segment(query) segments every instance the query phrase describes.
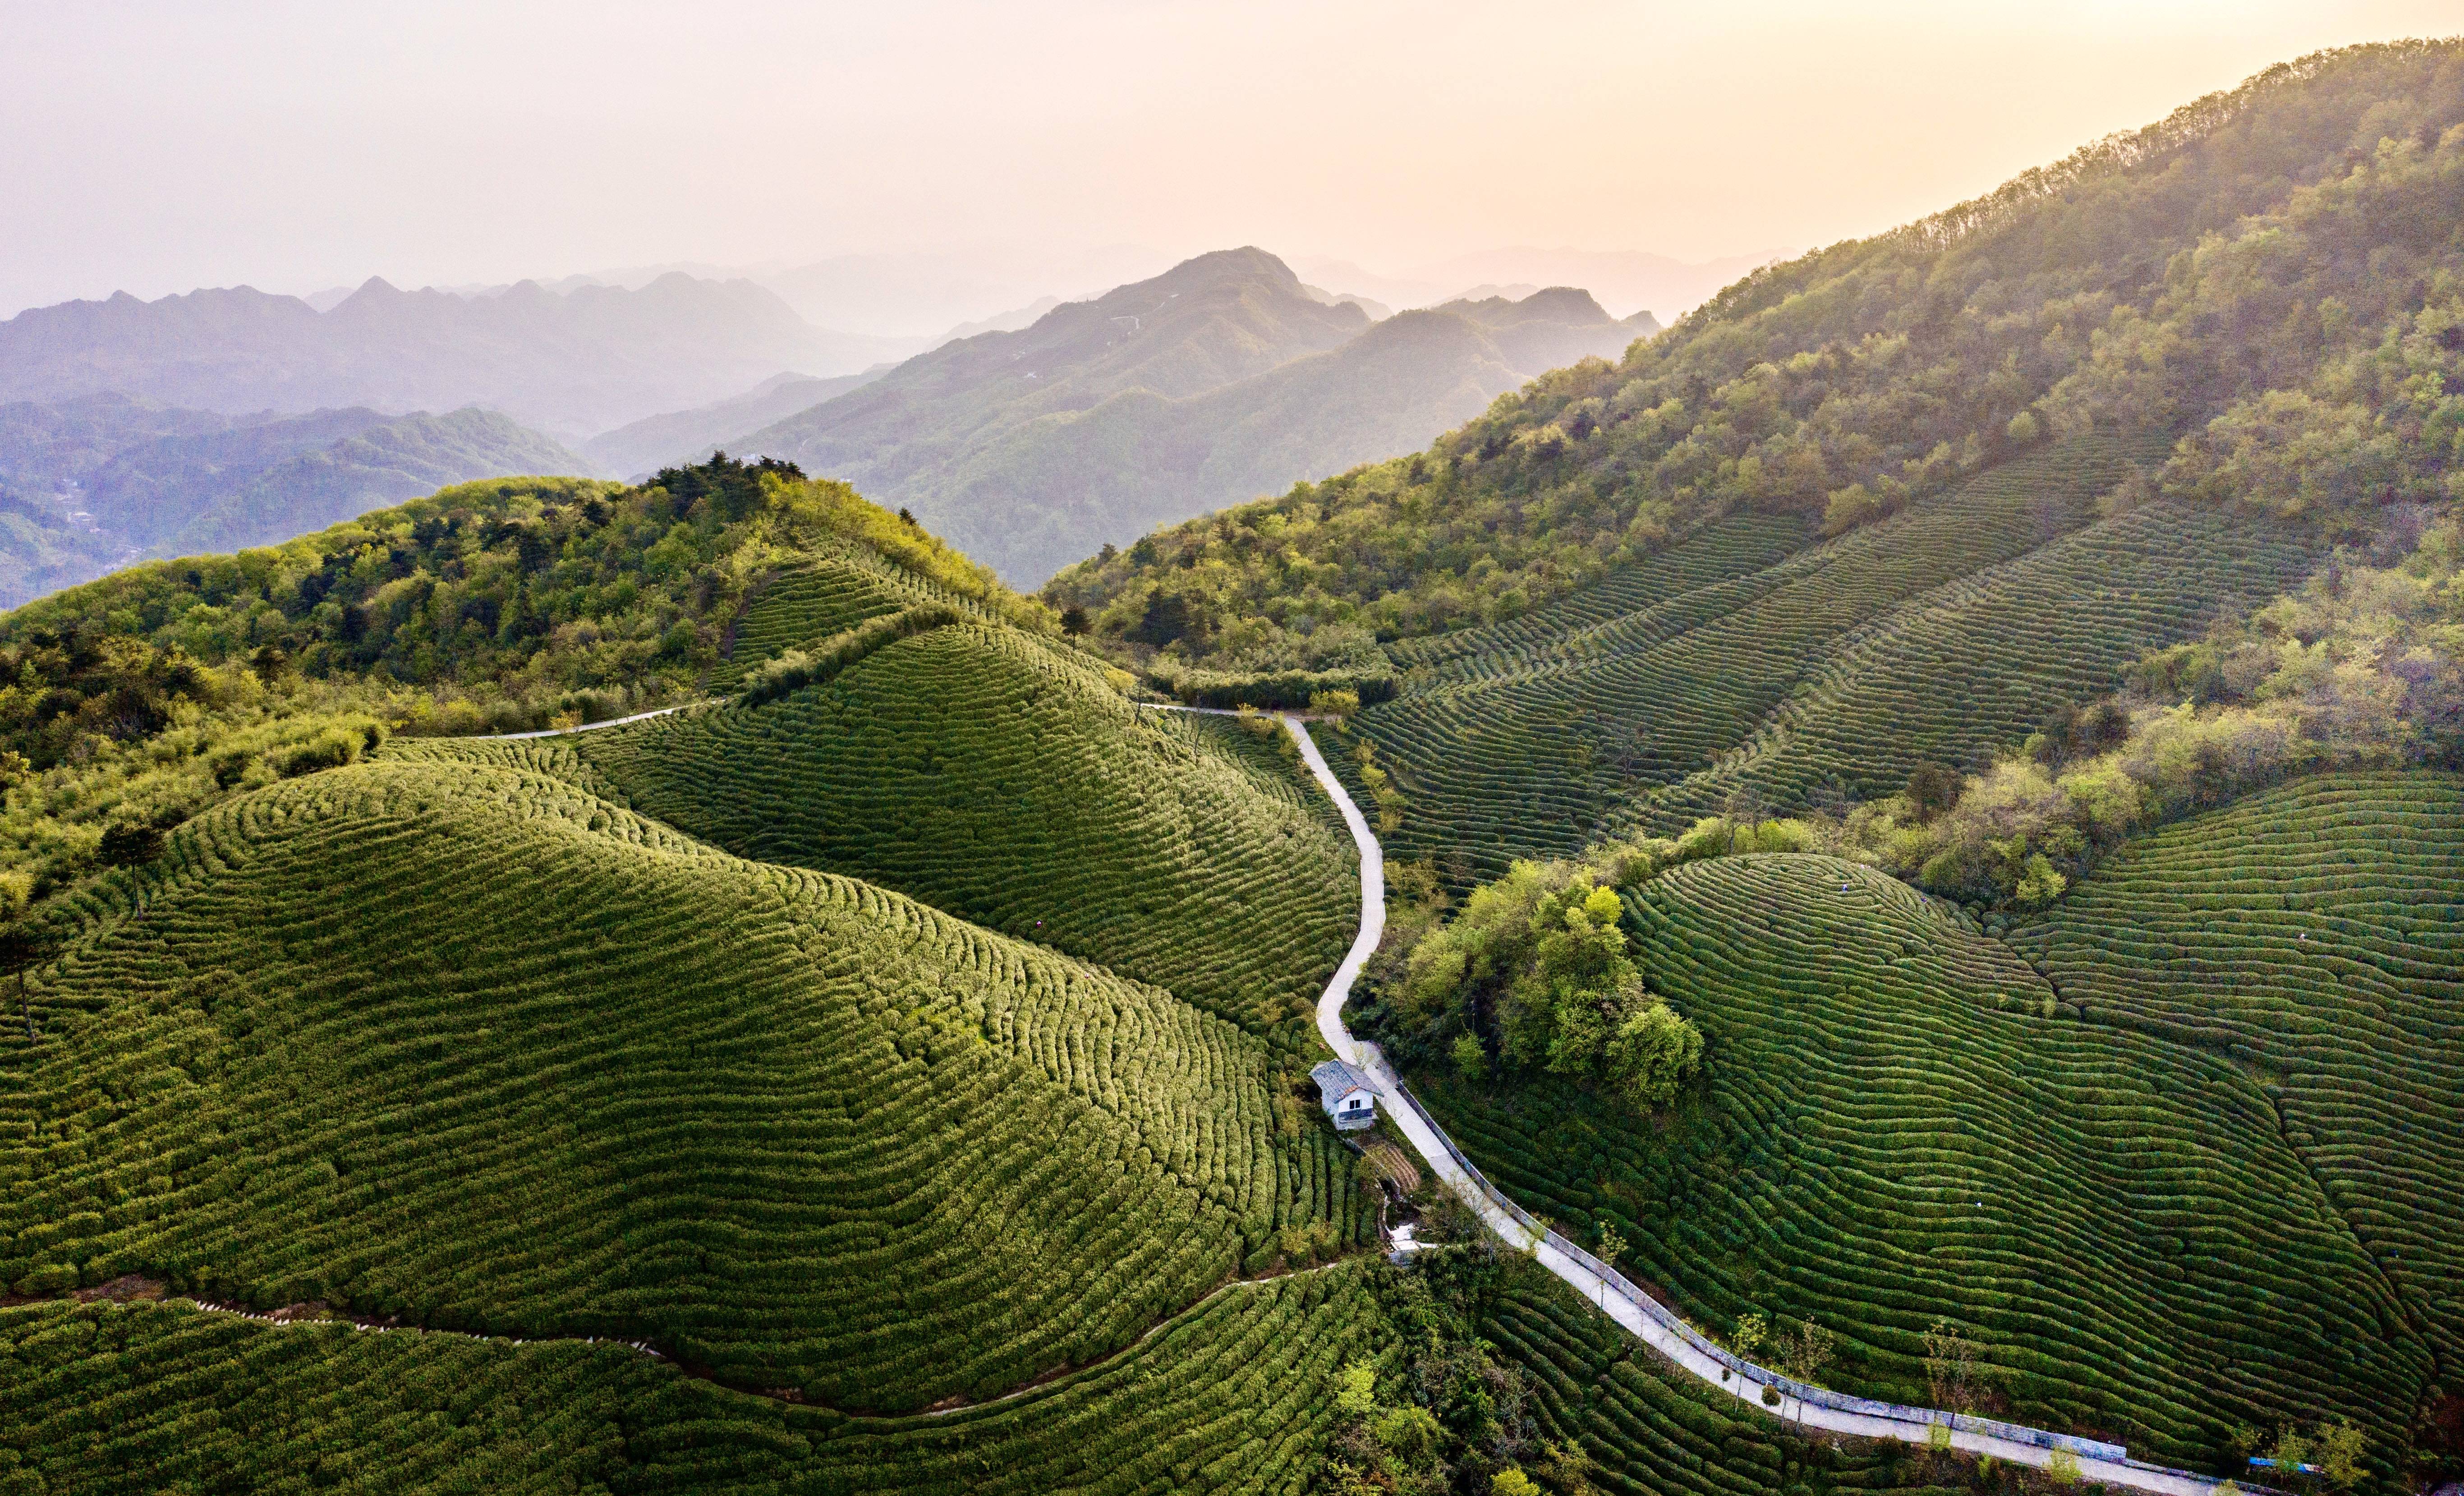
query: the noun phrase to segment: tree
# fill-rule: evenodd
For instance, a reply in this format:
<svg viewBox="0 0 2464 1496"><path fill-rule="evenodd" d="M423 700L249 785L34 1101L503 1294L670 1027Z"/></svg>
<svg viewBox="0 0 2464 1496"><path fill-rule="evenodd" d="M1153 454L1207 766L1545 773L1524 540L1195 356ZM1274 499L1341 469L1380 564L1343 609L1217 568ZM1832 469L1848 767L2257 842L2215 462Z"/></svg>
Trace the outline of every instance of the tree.
<svg viewBox="0 0 2464 1496"><path fill-rule="evenodd" d="M1655 1001L1627 1017L1607 1043L1607 1063L1611 1074L1633 1101L1643 1107L1665 1106L1674 1100L1684 1083L1700 1070L1705 1043L1699 1031L1663 1002Z"/></svg>
<svg viewBox="0 0 2464 1496"><path fill-rule="evenodd" d="M1467 1082L1477 1082L1485 1078L1487 1068L1485 1051L1477 1036L1468 1031L1458 1036L1448 1053L1459 1075Z"/></svg>
<svg viewBox="0 0 2464 1496"><path fill-rule="evenodd" d="M1800 1321L1795 1334L1782 1341L1785 1369L1793 1380L1810 1387L1834 1358L1835 1341L1832 1332L1808 1318ZM1800 1397L1798 1412L1799 1422L1802 1427L1803 1400Z"/></svg>
<svg viewBox="0 0 2464 1496"><path fill-rule="evenodd" d="M1925 762L1918 765L1910 774L1905 792L1911 806L1922 821L1956 806L1964 788L1964 782L1960 775L1948 766L1935 762Z"/></svg>
<svg viewBox="0 0 2464 1496"><path fill-rule="evenodd" d="M1596 1233L1596 1255L1602 1263L1613 1269L1626 1248L1627 1243L1613 1222L1602 1220ZM1601 1307L1605 1311L1606 1283L1603 1279L1601 1286Z"/></svg>
<svg viewBox="0 0 2464 1496"><path fill-rule="evenodd" d="M1769 1336L1769 1325L1765 1317L1758 1313L1749 1312L1739 1319L1730 1340L1730 1349L1742 1360L1751 1363Z"/></svg>
<svg viewBox="0 0 2464 1496"><path fill-rule="evenodd" d="M122 822L111 825L104 829L99 847L99 858L105 865L115 867L133 867L150 864L160 856L164 846L164 834L160 829L146 824Z"/></svg>
<svg viewBox="0 0 2464 1496"><path fill-rule="evenodd" d="M1955 1413L1976 1412L1981 1399L1984 1375L1980 1363L1983 1347L1960 1333L1947 1317L1939 1317L1923 1336L1925 1351L1924 1362L1935 1406Z"/></svg>
<svg viewBox="0 0 2464 1496"><path fill-rule="evenodd" d="M1375 1368L1373 1362L1366 1360L1353 1360L1346 1365L1340 1375L1336 1401L1337 1411L1347 1416L1366 1418L1374 1411Z"/></svg>
<svg viewBox="0 0 2464 1496"><path fill-rule="evenodd" d="M1749 846L1755 831L1768 816L1768 805L1759 790L1751 784L1741 784L1727 795L1722 813L1731 835L1731 850L1736 850L1735 838L1742 832Z"/></svg>
<svg viewBox="0 0 2464 1496"><path fill-rule="evenodd" d="M21 1015L28 1041L32 1044L37 1038L32 1018L27 972L44 957L47 945L40 932L26 921L25 914L31 881L22 872L0 878L0 968L13 972Z"/></svg>
<svg viewBox="0 0 2464 1496"><path fill-rule="evenodd" d="M2363 1459L2366 1446L2365 1434L2348 1419L2340 1419L2336 1423L2321 1426L2318 1434L2320 1466L2326 1479L2341 1489L2350 1489L2361 1482L2366 1473Z"/></svg>
<svg viewBox="0 0 2464 1496"><path fill-rule="evenodd" d="M1542 1496L1541 1488L1516 1465L1509 1464L1496 1473L1490 1483L1490 1496Z"/></svg>
<svg viewBox="0 0 2464 1496"><path fill-rule="evenodd" d="M2277 1440L2269 1456L2275 1469L2281 1474L2296 1474L2308 1462L2311 1451L2309 1442L2297 1426L2289 1422L2280 1426Z"/></svg>
<svg viewBox="0 0 2464 1496"><path fill-rule="evenodd" d="M1063 609L1060 622L1063 632L1070 636L1080 636L1088 632L1089 625L1088 613L1082 605L1072 604Z"/></svg>

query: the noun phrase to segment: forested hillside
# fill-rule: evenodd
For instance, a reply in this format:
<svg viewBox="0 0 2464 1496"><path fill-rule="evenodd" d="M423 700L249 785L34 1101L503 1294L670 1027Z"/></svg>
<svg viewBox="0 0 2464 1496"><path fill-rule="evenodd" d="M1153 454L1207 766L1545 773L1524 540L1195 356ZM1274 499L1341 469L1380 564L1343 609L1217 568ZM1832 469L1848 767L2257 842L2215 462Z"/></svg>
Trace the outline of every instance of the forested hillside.
<svg viewBox="0 0 2464 1496"><path fill-rule="evenodd" d="M1047 600L1088 609L1101 631L1232 670L1307 660L1319 627L1353 626L1394 639L1507 618L1667 548L1721 516L1786 513L1830 535L1868 525L2058 433L2147 429L2187 443L2147 479L2151 492L2302 517L2333 537L2366 528L2384 506L2437 497L2456 407L2452 193L2464 161L2464 85L2453 45L2421 43L2325 54L2286 65L1910 227L1757 272L1621 359L1560 370L1420 451L1156 533L1113 560L1087 562L1053 579Z"/></svg>

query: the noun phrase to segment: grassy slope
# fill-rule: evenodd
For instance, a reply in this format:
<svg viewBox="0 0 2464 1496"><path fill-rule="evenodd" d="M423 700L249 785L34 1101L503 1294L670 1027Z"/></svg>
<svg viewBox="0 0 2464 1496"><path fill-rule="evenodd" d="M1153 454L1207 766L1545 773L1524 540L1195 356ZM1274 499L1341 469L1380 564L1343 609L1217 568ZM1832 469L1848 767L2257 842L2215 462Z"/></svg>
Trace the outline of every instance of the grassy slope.
<svg viewBox="0 0 2464 1496"><path fill-rule="evenodd" d="M1210 729L1132 707L1082 655L1005 628L969 623L934 630L886 647L826 682L771 705L692 714L578 737L571 752L633 806L748 857L840 871L896 889L962 917L1096 961L1254 1027L1287 1020L1296 1027L1356 928L1356 883L1351 847L1292 788L1270 793ZM763 602L787 595L781 583L755 602L739 636L738 656L799 631L762 616ZM831 624L881 605L861 587L846 588L822 606Z"/></svg>
<svg viewBox="0 0 2464 1496"><path fill-rule="evenodd" d="M318 1298L429 1325L520 1333L644 1335L741 1385L796 1387L830 1406L891 1408L1005 1391L1043 1372L1108 1354L1262 1254L1270 1232L1331 1214L1356 1230L1359 1204L1339 1149L1279 1119L1265 1045L1188 1006L856 882L737 862L544 775L473 765L378 763L333 771L248 795L177 833L165 864L92 912L84 935L36 979L37 1051L11 1038L0 1130L2 1277L33 1293L144 1271L188 1290L273 1305Z"/></svg>
<svg viewBox="0 0 2464 1496"><path fill-rule="evenodd" d="M472 1338L264 1326L171 1306L49 1305L0 1311L0 1485L61 1495L148 1489L472 1490L1001 1492L1295 1491L1310 1470L1336 1365L1375 1341L1377 1319L1357 1264L1231 1289L1118 1358L1000 1405L940 1417L852 1419L714 1388L626 1349L568 1341L519 1346Z"/></svg>
<svg viewBox="0 0 2464 1496"><path fill-rule="evenodd" d="M2144 1030L2237 1067L2266 1096L2285 1142L2315 1177L2335 1221L2354 1233L2450 1369L2464 1352L2464 781L2430 773L2313 777L2166 830L2127 848L2013 940L2072 1001L2105 1023Z"/></svg>
<svg viewBox="0 0 2464 1496"><path fill-rule="evenodd" d="M1699 1323L1722 1330L1747 1310L1816 1316L1843 1338L1837 1386L1925 1402L1919 1334L1939 1314L1967 1323L2013 1372L2012 1411L2027 1420L2121 1438L2145 1459L2220 1463L2229 1427L2350 1413L2382 1449L2394 1447L2431 1364L2395 1296L2280 1131L2260 1085L2226 1059L2044 1006L2054 990L2005 946L1893 880L1828 857L1766 855L1687 866L1637 891L1631 924L1645 978L1705 1033L1708 1085L1663 1128L1554 1082L1497 1092L1432 1080L1431 1102L1491 1177L1577 1231L1612 1219L1635 1244L1627 1261Z"/></svg>
<svg viewBox="0 0 2464 1496"><path fill-rule="evenodd" d="M2056 705L2108 691L2142 650L2195 631L2219 605L2275 593L2309 558L2286 534L2262 523L2161 505L2100 521L2090 500L2124 475L2130 446L2086 437L2040 449L1908 514L1762 566L1772 521L1731 523L1528 619L1422 646L1404 693L1358 717L1409 801L1394 850L1404 856L1460 851L1472 869L1493 874L1514 856L1566 855L1600 833L1640 822L1661 830L1714 811L1735 783L1751 782L1781 807L1835 787L1852 796L1892 789L1921 759L1969 762L2022 735Z"/></svg>

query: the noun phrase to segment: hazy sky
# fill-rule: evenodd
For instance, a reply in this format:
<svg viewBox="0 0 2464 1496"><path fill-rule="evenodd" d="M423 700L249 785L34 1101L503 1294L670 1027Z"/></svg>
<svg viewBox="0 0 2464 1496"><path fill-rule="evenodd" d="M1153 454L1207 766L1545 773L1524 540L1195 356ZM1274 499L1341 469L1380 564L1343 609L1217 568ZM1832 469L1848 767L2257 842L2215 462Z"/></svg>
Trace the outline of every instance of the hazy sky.
<svg viewBox="0 0 2464 1496"><path fill-rule="evenodd" d="M1398 270L1461 252L1514 244L1647 250L1690 258L1831 242L1916 216L2303 51L2360 40L2464 32L2464 0L2335 4L2195 0L2068 3L823 3L147 4L0 1L0 314L69 297L239 283L299 293L381 274L402 285L507 279L670 260L791 263L839 251L1036 244L1047 251L1130 244L1177 254L1245 242Z"/></svg>

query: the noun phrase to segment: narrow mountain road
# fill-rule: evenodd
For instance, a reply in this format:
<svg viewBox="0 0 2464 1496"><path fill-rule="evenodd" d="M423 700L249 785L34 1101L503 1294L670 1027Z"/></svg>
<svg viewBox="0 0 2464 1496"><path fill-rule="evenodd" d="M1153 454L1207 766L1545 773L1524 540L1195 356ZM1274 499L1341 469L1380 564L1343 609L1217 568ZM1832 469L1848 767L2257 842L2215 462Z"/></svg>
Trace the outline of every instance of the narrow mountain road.
<svg viewBox="0 0 2464 1496"><path fill-rule="evenodd" d="M1298 715L1281 715L1309 768L1341 812L1359 850L1363 903L1359 934L1318 1001L1317 1025L1330 1049L1368 1076L1381 1102L1386 1124L1402 1133L1432 1169L1510 1246L1525 1251L1670 1361L1710 1387L1807 1428L1924 1444L1947 1424L1953 1448L2044 1468L2061 1454L2077 1460L2080 1480L2175 1496L2213 1496L2223 1481L2129 1460L2123 1447L1945 1412L1870 1401L1802 1384L1732 1355L1569 1240L1542 1226L1487 1182L1443 1133L1374 1045L1353 1037L1341 1012L1358 974L1382 938L1384 923L1382 852L1366 820L1336 779Z"/></svg>

